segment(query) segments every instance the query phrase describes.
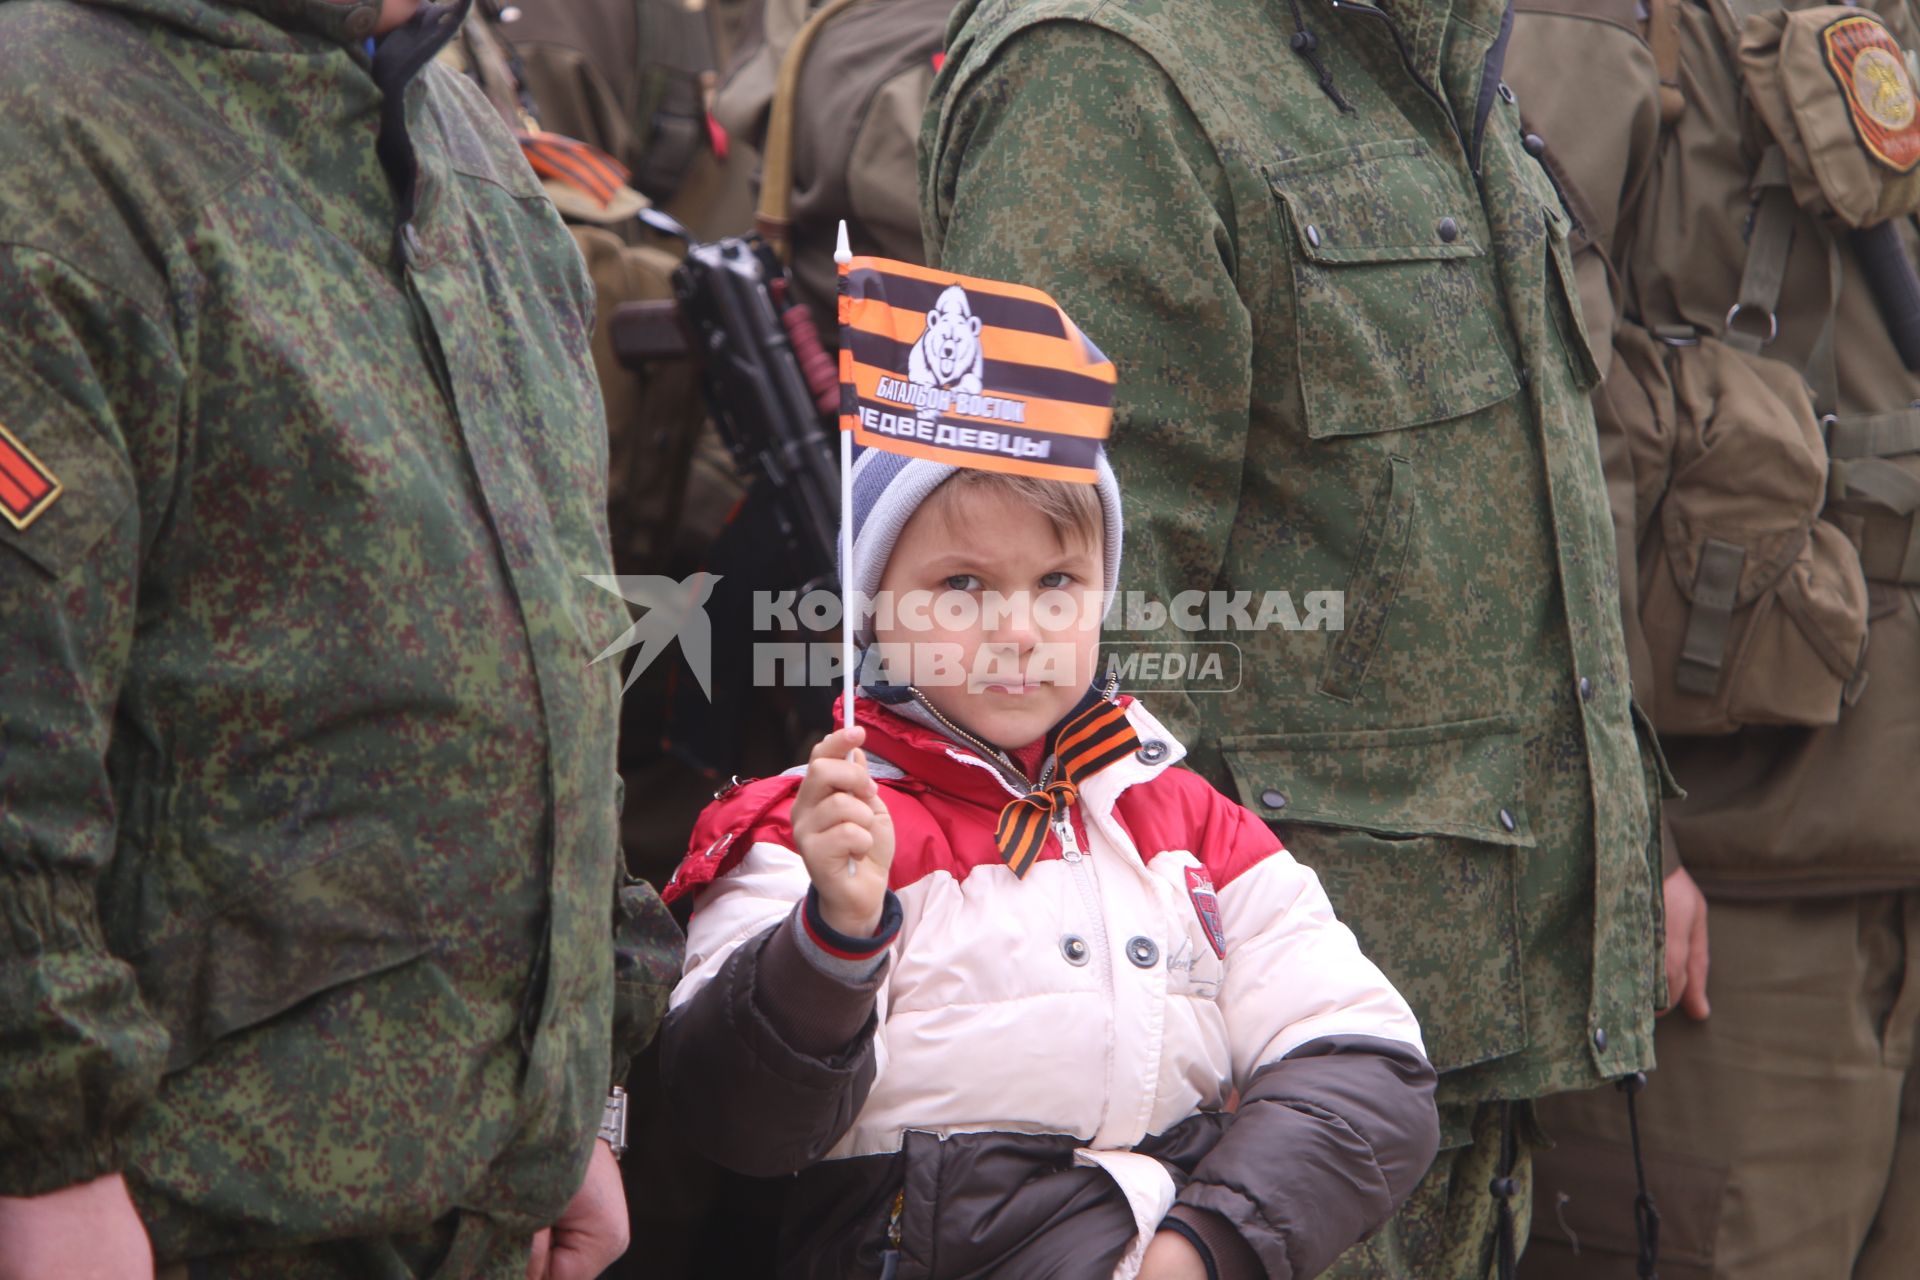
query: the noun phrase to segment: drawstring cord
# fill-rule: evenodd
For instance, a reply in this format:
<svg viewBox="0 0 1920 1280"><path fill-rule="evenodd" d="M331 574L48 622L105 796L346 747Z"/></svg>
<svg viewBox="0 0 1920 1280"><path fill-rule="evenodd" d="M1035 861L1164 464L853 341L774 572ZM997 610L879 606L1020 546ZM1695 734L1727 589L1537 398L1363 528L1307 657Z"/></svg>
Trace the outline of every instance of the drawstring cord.
<svg viewBox="0 0 1920 1280"><path fill-rule="evenodd" d="M1513 1102L1502 1102L1500 1117L1500 1171L1488 1186L1496 1207L1495 1241L1498 1280L1513 1280L1517 1262L1512 1199L1517 1192L1517 1183L1512 1173L1517 1160L1517 1139L1513 1125Z"/></svg>
<svg viewBox="0 0 1920 1280"><path fill-rule="evenodd" d="M1288 0L1296 29L1290 43L1293 50L1307 61L1317 74L1320 88L1342 113L1352 114L1353 109L1337 89L1332 73L1318 53L1318 38L1306 25L1299 0Z"/></svg>
<svg viewBox="0 0 1920 1280"><path fill-rule="evenodd" d="M1617 1087L1625 1094L1637 1191L1634 1203L1634 1214L1637 1248L1636 1273L1640 1280L1658 1280L1656 1271L1660 1222L1660 1215L1647 1187L1637 1116L1636 1095L1647 1086L1647 1078L1645 1072L1635 1072L1619 1080Z"/></svg>

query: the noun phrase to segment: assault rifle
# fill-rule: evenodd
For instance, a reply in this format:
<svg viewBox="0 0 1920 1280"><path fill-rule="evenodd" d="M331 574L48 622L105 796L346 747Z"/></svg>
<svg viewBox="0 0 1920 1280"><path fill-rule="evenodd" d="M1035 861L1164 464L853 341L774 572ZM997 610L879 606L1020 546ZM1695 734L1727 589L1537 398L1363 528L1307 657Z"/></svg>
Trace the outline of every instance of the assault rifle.
<svg viewBox="0 0 1920 1280"><path fill-rule="evenodd" d="M814 581L835 576L839 495L837 457L830 432L839 410L839 375L823 349L809 312L792 297L786 268L757 234L701 244L672 218L648 208L638 215L649 228L685 242L687 254L673 276L674 302L630 302L616 308L609 324L615 353L624 366L641 369L654 360L689 355L699 363L704 394L725 443L743 475L759 477L772 496L782 532Z"/></svg>

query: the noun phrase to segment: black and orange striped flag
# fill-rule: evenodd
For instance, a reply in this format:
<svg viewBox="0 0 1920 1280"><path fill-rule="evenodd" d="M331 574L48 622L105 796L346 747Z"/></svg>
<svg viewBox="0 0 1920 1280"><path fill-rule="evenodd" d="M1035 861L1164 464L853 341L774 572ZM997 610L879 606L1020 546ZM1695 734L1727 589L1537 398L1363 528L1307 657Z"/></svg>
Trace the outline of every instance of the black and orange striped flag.
<svg viewBox="0 0 1920 1280"><path fill-rule="evenodd" d="M996 824L996 845L1002 857L1018 879L1030 870L1044 844L1049 823L1077 800L1079 789L1089 777L1134 753L1141 744L1121 705L1104 699L1062 726L1055 741L1056 780L1006 804Z"/></svg>
<svg viewBox="0 0 1920 1280"><path fill-rule="evenodd" d="M856 257L841 265L841 426L858 444L959 466L1087 483L1096 482L1096 458L1110 428L1115 368L1045 292L1026 286L961 276L876 257Z"/></svg>

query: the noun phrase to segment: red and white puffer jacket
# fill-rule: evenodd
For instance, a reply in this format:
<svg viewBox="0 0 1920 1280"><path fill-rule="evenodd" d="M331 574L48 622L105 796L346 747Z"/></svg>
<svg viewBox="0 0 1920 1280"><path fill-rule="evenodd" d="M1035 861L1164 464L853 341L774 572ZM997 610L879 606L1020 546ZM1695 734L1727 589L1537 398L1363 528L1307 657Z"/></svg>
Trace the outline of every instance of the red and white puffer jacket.
<svg viewBox="0 0 1920 1280"><path fill-rule="evenodd" d="M1069 1135L1072 1163L1105 1171L1124 1196L1137 1232L1111 1273L1126 1278L1182 1191L1181 1169L1136 1149L1199 1115L1226 1116L1240 1095L1257 1096L1262 1075L1317 1042L1401 1056L1425 1069L1419 1029L1407 1005L1335 917L1319 883L1260 819L1177 765L1185 751L1138 701L1123 700L1141 748L1087 780L1026 877L1017 880L998 855L993 834L1001 807L1026 791L1006 764L865 699L857 707L897 839L890 880L903 917L886 967L871 985L870 1074L862 1096L798 1121L825 1127L801 1143L830 1162L899 1154L910 1135ZM737 955L795 917L810 884L789 825L798 772L741 786L702 815L690 853L666 891L670 900L697 889L683 979L670 999L677 1020ZM1408 1090L1406 1131L1417 1149L1423 1111L1431 1128L1431 1069L1424 1090ZM1259 1169L1236 1173L1239 1193L1259 1188ZM1402 1153L1422 1171L1432 1149ZM1285 1164L1285 1151L1255 1157Z"/></svg>

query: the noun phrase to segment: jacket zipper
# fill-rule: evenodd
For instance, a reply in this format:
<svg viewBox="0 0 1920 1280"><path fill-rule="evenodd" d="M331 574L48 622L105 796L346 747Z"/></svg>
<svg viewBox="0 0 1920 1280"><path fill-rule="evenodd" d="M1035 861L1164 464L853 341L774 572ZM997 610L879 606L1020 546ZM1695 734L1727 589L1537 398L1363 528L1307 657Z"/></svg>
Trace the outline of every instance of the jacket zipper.
<svg viewBox="0 0 1920 1280"><path fill-rule="evenodd" d="M1068 865L1085 904L1091 921L1103 992L1108 1008L1112 1007L1117 996L1111 943L1103 913L1100 908L1100 889L1090 861L1082 851L1072 827L1070 814L1063 813L1055 820L1054 829L1063 846L1063 859ZM1112 1074L1112 1043L1108 1047L1108 1077ZM1106 1121L1106 1108L1104 1104L1097 1128L1103 1128Z"/></svg>
<svg viewBox="0 0 1920 1280"><path fill-rule="evenodd" d="M1015 767L1005 761L999 752L981 739L959 727L930 703L916 688L913 693L914 700L941 724L950 734L971 747L987 762L998 770L1024 794L1047 782L1053 765L1050 759L1038 783L1031 781Z"/></svg>

